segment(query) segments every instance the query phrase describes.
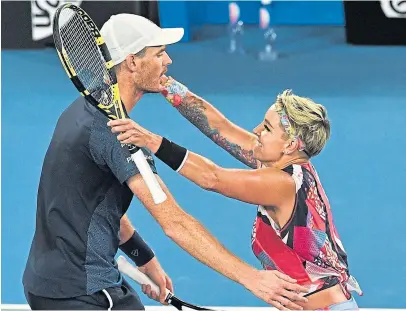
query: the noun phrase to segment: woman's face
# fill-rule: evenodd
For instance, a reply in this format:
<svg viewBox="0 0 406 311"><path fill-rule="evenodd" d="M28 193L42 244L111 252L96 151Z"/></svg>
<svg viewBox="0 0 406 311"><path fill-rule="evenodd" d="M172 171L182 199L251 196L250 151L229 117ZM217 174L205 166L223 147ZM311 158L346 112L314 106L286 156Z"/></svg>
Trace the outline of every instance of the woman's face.
<svg viewBox="0 0 406 311"><path fill-rule="evenodd" d="M263 163L270 162L275 162L279 160L282 156L285 149L289 142L287 138L287 135L282 126L281 123L279 114L274 110L271 107L267 112L263 121L253 130L254 134L258 137L256 146L254 148L254 157Z"/></svg>

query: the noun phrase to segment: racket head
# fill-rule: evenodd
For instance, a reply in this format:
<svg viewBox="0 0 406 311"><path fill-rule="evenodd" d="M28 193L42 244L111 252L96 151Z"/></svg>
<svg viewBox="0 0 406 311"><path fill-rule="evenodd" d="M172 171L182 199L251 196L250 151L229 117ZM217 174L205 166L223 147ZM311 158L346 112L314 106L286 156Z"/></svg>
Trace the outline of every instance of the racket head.
<svg viewBox="0 0 406 311"><path fill-rule="evenodd" d="M112 59L106 44L97 26L88 14L81 7L68 3L58 8L54 17L53 30L54 43L59 57L64 68L71 81L78 90L89 102L100 110L110 119L125 118L126 116L125 109L121 102L117 80Z"/></svg>

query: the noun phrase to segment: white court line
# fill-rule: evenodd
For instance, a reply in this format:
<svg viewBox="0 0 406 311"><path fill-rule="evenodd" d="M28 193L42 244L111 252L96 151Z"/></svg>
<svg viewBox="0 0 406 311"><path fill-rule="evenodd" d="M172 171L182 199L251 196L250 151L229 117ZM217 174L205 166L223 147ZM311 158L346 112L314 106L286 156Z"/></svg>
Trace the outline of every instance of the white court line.
<svg viewBox="0 0 406 311"><path fill-rule="evenodd" d="M204 306L214 310L221 310L228 311L226 310L247 311L275 311L278 309L271 307L230 307L218 306L220 307L214 306ZM29 306L25 304L1 304L1 310L30 310ZM175 308L171 306L146 306L146 311L163 311L167 310L168 311L175 310ZM406 309L393 309L371 308L361 308L358 310L363 311L406 311Z"/></svg>

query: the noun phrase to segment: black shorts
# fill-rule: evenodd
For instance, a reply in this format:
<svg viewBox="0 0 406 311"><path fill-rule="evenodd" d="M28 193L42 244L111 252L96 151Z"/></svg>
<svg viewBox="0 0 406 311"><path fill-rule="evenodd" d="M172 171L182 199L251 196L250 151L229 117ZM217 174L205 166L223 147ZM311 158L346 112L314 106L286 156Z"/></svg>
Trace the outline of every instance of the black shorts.
<svg viewBox="0 0 406 311"><path fill-rule="evenodd" d="M25 291L26 298L29 305L32 310L145 310L145 309L138 295L127 282L123 278L123 284L119 287L112 287L95 293L91 295L87 295L70 298L59 299L36 296L29 292Z"/></svg>

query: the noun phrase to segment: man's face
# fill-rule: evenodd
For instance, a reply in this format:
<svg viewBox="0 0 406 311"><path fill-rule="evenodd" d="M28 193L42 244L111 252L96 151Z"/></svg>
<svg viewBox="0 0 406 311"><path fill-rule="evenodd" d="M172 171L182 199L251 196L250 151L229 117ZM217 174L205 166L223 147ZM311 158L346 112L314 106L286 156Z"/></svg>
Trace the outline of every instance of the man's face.
<svg viewBox="0 0 406 311"><path fill-rule="evenodd" d="M138 89L146 93L156 93L160 91L160 78L168 71L167 66L173 62L166 52L165 46L158 47L147 47L144 56L137 56L135 60L136 64L136 68L134 77L134 81Z"/></svg>

